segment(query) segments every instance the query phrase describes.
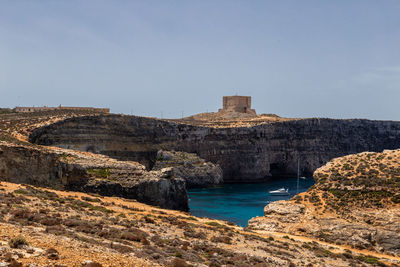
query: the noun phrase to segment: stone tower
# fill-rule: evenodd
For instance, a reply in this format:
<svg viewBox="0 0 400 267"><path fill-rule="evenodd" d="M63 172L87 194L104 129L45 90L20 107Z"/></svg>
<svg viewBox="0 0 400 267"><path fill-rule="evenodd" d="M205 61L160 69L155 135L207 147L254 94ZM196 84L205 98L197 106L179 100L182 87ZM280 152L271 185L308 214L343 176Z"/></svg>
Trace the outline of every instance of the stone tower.
<svg viewBox="0 0 400 267"><path fill-rule="evenodd" d="M252 114L256 115L256 111L253 109L251 109L251 97L249 96L240 96L237 95L233 96L223 96L223 108L218 111L219 112L235 112Z"/></svg>

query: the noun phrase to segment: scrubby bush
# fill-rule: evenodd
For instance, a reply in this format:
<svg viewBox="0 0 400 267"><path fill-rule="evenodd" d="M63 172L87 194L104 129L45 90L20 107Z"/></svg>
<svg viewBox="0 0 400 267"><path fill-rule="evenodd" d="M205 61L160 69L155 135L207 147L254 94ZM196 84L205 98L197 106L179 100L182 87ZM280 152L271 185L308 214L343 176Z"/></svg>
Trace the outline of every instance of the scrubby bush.
<svg viewBox="0 0 400 267"><path fill-rule="evenodd" d="M16 236L18 237L12 238L9 242L9 244L11 248L18 248L25 245L28 246L29 244L24 237L20 236Z"/></svg>
<svg viewBox="0 0 400 267"><path fill-rule="evenodd" d="M396 195L391 198L392 202L396 203L396 204L400 203L400 194Z"/></svg>

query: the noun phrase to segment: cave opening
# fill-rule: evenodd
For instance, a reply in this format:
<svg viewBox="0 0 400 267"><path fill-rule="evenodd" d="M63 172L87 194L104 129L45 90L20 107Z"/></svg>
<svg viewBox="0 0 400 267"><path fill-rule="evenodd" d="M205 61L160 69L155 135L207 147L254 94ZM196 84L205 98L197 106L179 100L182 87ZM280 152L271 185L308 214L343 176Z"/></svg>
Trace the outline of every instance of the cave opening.
<svg viewBox="0 0 400 267"><path fill-rule="evenodd" d="M284 164L280 162L276 162L274 163L270 163L270 175L274 177L283 177L290 176L293 174L289 173L288 174L287 166Z"/></svg>

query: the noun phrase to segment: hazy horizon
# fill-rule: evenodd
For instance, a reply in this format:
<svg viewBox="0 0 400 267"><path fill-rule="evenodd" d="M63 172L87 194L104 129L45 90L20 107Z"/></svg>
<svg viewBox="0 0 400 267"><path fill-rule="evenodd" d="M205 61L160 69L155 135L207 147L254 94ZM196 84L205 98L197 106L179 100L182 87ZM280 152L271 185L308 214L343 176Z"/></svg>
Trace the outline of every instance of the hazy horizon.
<svg viewBox="0 0 400 267"><path fill-rule="evenodd" d="M31 106L82 106L109 107L113 113L119 113L170 118L178 118L204 112L216 112L222 105L222 96L235 94L252 96L252 107L259 113L273 113L283 117L362 118L388 120L400 120L399 105L400 93L400 1L393 0L317 1L237 1L233 0L209 1L65 1L20 1L4 0L0 5L0 107Z"/></svg>

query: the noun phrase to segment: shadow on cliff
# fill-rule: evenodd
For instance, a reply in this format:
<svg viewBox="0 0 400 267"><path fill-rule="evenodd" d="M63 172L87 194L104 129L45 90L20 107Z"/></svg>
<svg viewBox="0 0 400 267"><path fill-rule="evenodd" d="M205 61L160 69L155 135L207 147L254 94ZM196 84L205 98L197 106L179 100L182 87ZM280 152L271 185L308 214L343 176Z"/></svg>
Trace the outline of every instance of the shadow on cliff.
<svg viewBox="0 0 400 267"><path fill-rule="evenodd" d="M149 169L153 167L157 151L161 149L195 153L206 160L221 166L225 182L254 182L267 179L272 176L292 176L297 174L297 158L302 157L302 175L310 176L313 171L335 157L366 151L381 151L385 149L395 149L400 147L400 122L388 121L375 121L356 119L348 120L326 119L315 118L263 124L251 127L221 128L202 127L182 124L151 118L120 115L101 115L71 118L34 130L30 137L30 142L42 145L48 145L103 154L121 160L139 161Z"/></svg>

